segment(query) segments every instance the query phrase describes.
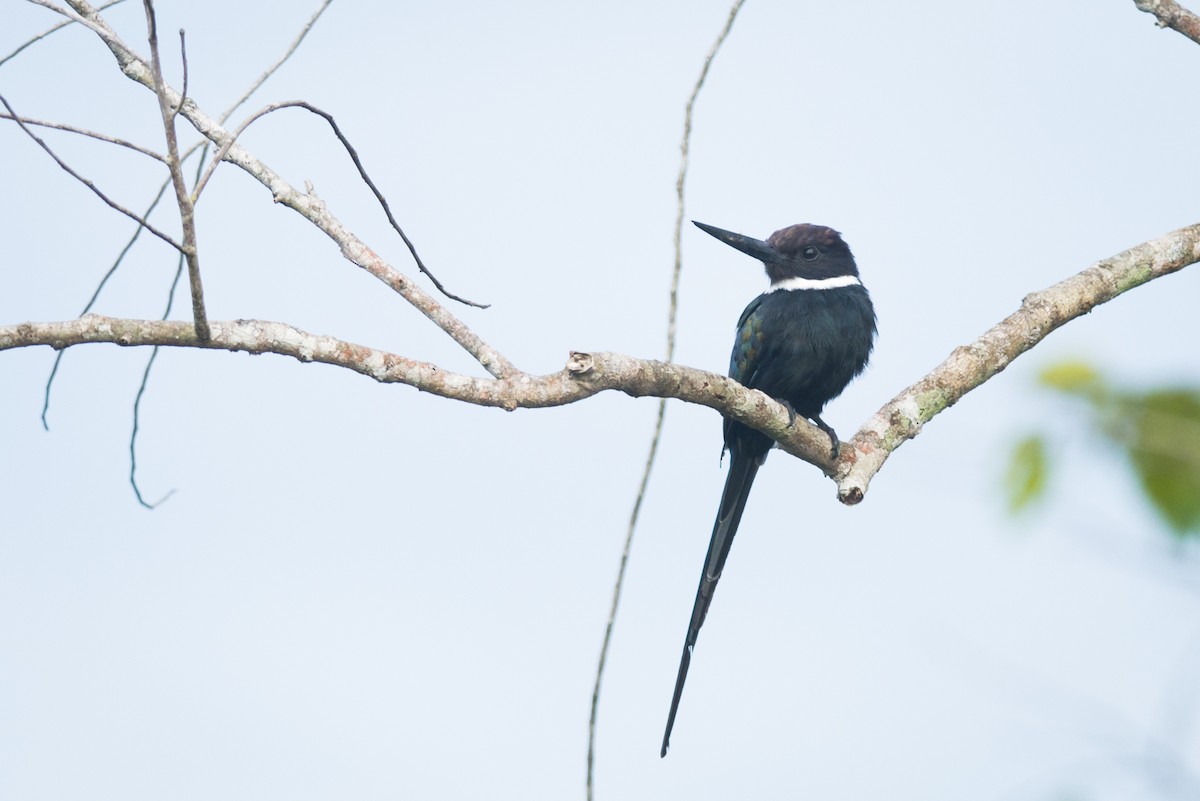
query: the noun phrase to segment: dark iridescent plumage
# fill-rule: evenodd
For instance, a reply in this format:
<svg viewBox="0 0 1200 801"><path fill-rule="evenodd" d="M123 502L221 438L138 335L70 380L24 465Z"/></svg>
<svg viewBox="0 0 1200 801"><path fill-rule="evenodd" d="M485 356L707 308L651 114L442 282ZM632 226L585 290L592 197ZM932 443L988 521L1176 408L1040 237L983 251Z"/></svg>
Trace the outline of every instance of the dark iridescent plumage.
<svg viewBox="0 0 1200 801"><path fill-rule="evenodd" d="M876 331L874 310L867 290L861 285L853 255L837 231L823 226L800 224L777 231L765 242L698 223L703 231L763 262L773 286L749 303L739 319L728 375L748 387L757 389L789 406L799 416L808 418L829 434L836 455L838 444L835 432L819 417L826 403L837 395L866 366ZM774 443L769 436L727 418L724 423L724 443L730 454L729 470L690 620L662 746L662 756L666 754L692 652L726 560L757 471Z"/></svg>

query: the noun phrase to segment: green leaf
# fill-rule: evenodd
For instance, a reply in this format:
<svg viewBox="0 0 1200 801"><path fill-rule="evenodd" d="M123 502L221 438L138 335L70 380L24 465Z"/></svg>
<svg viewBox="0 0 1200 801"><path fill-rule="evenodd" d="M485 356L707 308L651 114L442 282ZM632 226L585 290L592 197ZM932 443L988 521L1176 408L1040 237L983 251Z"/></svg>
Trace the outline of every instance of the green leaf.
<svg viewBox="0 0 1200 801"><path fill-rule="evenodd" d="M1181 389L1154 391L1141 396L1128 396L1124 399L1132 420L1132 440L1128 445L1128 453L1142 487L1150 501L1178 537L1200 536L1200 391Z"/></svg>
<svg viewBox="0 0 1200 801"><path fill-rule="evenodd" d="M1014 448L1005 480L1008 497L1008 505L1011 513L1020 512L1043 496L1047 483L1049 467L1045 443L1040 435L1034 434L1024 438Z"/></svg>

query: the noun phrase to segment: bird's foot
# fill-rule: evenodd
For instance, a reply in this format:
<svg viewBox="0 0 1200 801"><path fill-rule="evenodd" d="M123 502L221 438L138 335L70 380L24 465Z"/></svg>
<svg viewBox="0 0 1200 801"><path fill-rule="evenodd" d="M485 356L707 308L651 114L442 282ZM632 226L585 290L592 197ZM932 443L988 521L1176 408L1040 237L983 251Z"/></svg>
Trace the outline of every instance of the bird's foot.
<svg viewBox="0 0 1200 801"><path fill-rule="evenodd" d="M788 423L789 427L794 427L797 417L797 413L796 411L790 402L784 399L776 399L780 404L784 406L788 413L789 417L789 421Z"/></svg>
<svg viewBox="0 0 1200 801"><path fill-rule="evenodd" d="M831 443L831 460L836 460L840 452L840 441L834 429L826 423L818 416L814 416L812 419L816 426L823 431L829 436Z"/></svg>

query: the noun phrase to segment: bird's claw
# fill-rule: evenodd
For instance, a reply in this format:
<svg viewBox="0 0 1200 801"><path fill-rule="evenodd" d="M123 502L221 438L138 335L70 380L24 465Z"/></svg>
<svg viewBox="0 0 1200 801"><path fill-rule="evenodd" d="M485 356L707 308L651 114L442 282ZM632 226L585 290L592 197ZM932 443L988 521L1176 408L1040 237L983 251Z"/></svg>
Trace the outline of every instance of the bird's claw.
<svg viewBox="0 0 1200 801"><path fill-rule="evenodd" d="M819 417L819 416L813 418L813 422L823 431L829 436L831 444L831 460L836 461L840 452L840 441L834 429L826 423Z"/></svg>
<svg viewBox="0 0 1200 801"><path fill-rule="evenodd" d="M840 442L836 433L832 427L827 424L819 417L812 418L815 425L829 436L831 444L831 448L830 457L831 461L836 461L840 453ZM790 402L785 399L775 399L787 410L789 417L788 427L794 427L795 423L798 418L798 414Z"/></svg>
<svg viewBox="0 0 1200 801"><path fill-rule="evenodd" d="M780 404L784 406L788 413L789 418L788 427L794 427L797 417L797 413L789 401L782 399L776 399Z"/></svg>

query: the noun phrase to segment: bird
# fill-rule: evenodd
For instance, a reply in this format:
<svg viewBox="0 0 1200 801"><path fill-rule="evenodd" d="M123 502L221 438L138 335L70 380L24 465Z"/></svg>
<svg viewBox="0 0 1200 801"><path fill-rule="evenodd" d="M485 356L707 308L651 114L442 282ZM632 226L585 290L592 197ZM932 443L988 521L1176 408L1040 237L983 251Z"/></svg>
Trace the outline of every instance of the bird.
<svg viewBox="0 0 1200 801"><path fill-rule="evenodd" d="M861 280L853 254L839 232L823 225L797 224L778 230L764 241L694 221L703 232L762 262L771 285L747 305L738 321L728 375L748 388L760 390L788 408L793 424L797 416L807 418L831 438L831 459L838 456L839 441L833 428L820 418L825 406L865 369L873 347L877 328L873 303ZM730 455L729 467L689 623L660 753L665 758L693 651L738 528L753 481L775 441L770 436L727 417L723 423L724 447Z"/></svg>

